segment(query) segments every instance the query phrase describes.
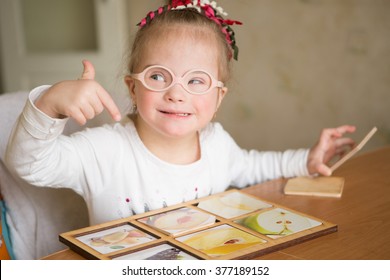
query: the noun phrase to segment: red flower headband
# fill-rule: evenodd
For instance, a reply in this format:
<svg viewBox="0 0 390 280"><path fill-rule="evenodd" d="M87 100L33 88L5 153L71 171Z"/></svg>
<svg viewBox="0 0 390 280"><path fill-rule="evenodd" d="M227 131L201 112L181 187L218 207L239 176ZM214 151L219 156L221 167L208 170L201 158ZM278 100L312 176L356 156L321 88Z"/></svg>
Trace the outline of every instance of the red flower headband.
<svg viewBox="0 0 390 280"><path fill-rule="evenodd" d="M166 5L159 8L155 11L149 12L146 17L141 20L137 25L141 27L141 28L151 21L154 17L163 13L169 10L175 10L189 8L195 8L200 13L204 15L211 20L217 23L221 28L221 30L225 35L226 40L233 50L233 56L236 61L238 57L238 48L236 44L235 38L235 34L233 30L230 26L234 24L238 24L241 25L242 23L238 21L227 19L225 19L221 16L226 16L226 14L221 7L217 7L217 3L215 1L203 0L172 0L170 5Z"/></svg>

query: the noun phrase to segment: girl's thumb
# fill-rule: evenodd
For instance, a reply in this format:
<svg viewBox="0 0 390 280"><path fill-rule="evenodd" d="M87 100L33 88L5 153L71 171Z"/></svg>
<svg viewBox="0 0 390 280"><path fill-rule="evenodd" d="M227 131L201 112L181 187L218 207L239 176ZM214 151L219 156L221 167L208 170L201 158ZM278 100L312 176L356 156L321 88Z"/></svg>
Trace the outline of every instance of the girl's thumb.
<svg viewBox="0 0 390 280"><path fill-rule="evenodd" d="M83 72L81 78L82 79L89 79L93 80L95 77L95 70L93 65L90 61L86 60L83 60L82 62L84 67Z"/></svg>

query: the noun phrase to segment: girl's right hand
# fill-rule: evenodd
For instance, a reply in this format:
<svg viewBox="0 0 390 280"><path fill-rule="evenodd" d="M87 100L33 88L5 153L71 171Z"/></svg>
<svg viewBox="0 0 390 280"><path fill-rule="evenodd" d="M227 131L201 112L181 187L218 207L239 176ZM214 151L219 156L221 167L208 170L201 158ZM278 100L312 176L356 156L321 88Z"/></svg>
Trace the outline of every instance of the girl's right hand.
<svg viewBox="0 0 390 280"><path fill-rule="evenodd" d="M83 60L83 64L84 68L81 79L72 81L63 81L56 84L51 87L39 98L35 102L35 106L44 113L53 118L59 118L70 117L76 120L79 124L84 125L86 121L92 119L106 109L111 116L116 121L120 121L121 117L120 111L107 91L98 83L94 80L95 76L95 70L91 62L87 60Z"/></svg>

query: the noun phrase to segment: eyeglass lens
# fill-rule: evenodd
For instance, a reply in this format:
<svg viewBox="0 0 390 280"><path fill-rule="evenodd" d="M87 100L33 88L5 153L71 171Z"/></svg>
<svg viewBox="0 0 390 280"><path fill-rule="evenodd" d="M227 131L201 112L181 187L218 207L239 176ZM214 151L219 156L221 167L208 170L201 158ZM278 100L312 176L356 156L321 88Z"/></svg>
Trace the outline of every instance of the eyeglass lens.
<svg viewBox="0 0 390 280"><path fill-rule="evenodd" d="M163 90L168 88L172 84L174 79L171 73L165 69L160 67L153 67L146 71L144 78L146 85L152 89L157 90ZM206 72L200 71L192 71L183 76L182 84L185 88L191 92L200 93L206 92L210 88L212 83L212 79Z"/></svg>

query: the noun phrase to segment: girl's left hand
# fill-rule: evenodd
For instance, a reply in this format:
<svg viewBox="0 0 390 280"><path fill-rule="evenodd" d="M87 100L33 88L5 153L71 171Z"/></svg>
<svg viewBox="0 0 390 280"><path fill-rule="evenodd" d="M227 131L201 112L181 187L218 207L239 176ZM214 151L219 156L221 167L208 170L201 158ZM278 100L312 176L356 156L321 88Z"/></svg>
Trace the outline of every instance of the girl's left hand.
<svg viewBox="0 0 390 280"><path fill-rule="evenodd" d="M351 138L343 137L344 133L352 133L356 130L356 126L345 125L335 128L323 129L320 135L319 141L310 149L307 163L307 167L310 174L316 174L318 173L325 176L330 176L332 173L331 169L326 165L333 157L338 155L341 156L349 149L353 147L355 143Z"/></svg>

